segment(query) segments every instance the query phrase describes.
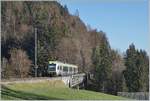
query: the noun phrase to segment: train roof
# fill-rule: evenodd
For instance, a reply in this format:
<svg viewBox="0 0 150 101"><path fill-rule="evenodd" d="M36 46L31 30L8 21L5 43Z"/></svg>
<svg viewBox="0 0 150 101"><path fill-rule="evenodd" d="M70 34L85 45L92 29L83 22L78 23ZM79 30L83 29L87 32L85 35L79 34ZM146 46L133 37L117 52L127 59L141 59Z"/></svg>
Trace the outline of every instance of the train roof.
<svg viewBox="0 0 150 101"><path fill-rule="evenodd" d="M79 67L76 65L65 63L58 61L49 61L49 64L55 63L53 64L59 64L65 66L77 68Z"/></svg>

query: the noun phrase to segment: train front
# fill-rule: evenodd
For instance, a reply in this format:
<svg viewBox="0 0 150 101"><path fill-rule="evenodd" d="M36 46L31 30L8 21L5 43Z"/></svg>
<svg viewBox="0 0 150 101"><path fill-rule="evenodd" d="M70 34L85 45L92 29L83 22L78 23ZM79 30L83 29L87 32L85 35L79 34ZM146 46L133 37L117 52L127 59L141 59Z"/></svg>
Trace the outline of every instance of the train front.
<svg viewBox="0 0 150 101"><path fill-rule="evenodd" d="M47 71L50 76L55 76L56 74L56 64L54 63L50 63L48 66L48 70Z"/></svg>

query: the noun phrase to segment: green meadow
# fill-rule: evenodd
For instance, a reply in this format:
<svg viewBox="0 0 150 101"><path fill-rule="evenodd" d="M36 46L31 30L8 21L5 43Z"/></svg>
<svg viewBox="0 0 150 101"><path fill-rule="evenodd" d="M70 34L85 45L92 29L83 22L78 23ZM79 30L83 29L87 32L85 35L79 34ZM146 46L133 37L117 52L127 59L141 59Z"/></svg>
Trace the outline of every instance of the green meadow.
<svg viewBox="0 0 150 101"><path fill-rule="evenodd" d="M2 85L1 90L1 98L4 100L12 100L16 99L29 100L122 100L127 99L122 97L110 95L102 93L96 92L85 90L81 90L69 88L66 86L65 86L63 82L58 80L59 81L47 81L35 83L20 83L14 84Z"/></svg>

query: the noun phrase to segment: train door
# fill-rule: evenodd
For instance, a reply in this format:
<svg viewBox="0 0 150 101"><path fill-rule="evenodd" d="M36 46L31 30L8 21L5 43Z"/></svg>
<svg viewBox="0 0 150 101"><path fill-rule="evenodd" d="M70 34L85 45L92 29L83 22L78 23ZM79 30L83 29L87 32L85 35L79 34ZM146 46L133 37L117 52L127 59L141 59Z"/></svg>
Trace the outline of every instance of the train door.
<svg viewBox="0 0 150 101"><path fill-rule="evenodd" d="M62 77L63 73L63 68L60 64L60 74Z"/></svg>

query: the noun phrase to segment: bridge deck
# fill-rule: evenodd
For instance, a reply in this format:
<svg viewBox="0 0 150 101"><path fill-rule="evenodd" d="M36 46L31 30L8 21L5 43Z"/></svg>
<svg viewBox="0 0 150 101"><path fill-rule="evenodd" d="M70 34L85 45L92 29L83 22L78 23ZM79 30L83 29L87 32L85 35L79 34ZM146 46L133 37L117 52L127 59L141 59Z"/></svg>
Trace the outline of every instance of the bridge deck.
<svg viewBox="0 0 150 101"><path fill-rule="evenodd" d="M83 82L85 75L86 74L81 73L83 74L76 74L68 76L58 77L43 77L29 78L24 78L20 79L22 78L18 79L14 78L7 80L1 80L0 84L4 84L19 83L32 83L41 82L47 80L62 80L65 84L66 85L72 87L77 85Z"/></svg>

